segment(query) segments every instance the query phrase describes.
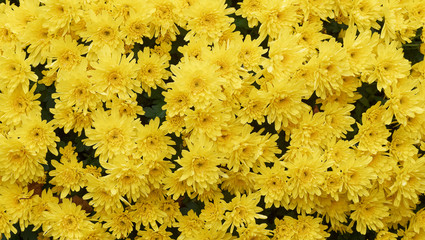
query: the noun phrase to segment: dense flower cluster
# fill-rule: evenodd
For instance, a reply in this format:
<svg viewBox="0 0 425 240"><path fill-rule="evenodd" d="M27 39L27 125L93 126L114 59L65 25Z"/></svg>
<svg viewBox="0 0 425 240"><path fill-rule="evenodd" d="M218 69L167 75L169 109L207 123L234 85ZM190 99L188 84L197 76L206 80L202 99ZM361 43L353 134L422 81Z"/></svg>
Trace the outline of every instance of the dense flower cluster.
<svg viewBox="0 0 425 240"><path fill-rule="evenodd" d="M19 5L0 3L0 231L6 238L31 226L39 233L38 239L83 240L104 239L298 239L306 240L325 239L334 234L376 232L376 239L425 239L425 209L416 209L425 190L425 82L425 62L412 63L405 58L402 46L418 35L425 41L425 8L422 0L244 0L231 7L222 0L21 0ZM358 89L365 85L382 96L356 118L353 113L357 103L366 97ZM156 104L166 115L149 117L145 102L154 97L165 104ZM325 31L324 25L331 21L344 27L335 35ZM252 34L238 31L235 19L246 21ZM423 43L419 49L425 54Z"/></svg>

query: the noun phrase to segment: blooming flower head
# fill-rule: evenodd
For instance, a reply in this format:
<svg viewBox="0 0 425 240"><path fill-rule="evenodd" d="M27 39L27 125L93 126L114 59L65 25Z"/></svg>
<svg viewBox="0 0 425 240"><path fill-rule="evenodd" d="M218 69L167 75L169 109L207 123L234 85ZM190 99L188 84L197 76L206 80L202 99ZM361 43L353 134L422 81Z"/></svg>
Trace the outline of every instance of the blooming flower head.
<svg viewBox="0 0 425 240"><path fill-rule="evenodd" d="M231 118L230 109L224 107L217 104L212 104L202 108L197 108L194 110L189 110L185 119L184 118L187 131L192 131L192 135L202 135L214 140L221 135L221 129L226 127L227 123Z"/></svg>
<svg viewBox="0 0 425 240"><path fill-rule="evenodd" d="M388 107L386 112L384 116L389 119L394 115L399 123L403 125L407 125L408 118L413 118L417 115L421 114L425 112L424 104L423 95L417 87L417 83L414 79L404 78L403 79L399 79L398 84L390 89L386 90L385 92L389 99L384 106Z"/></svg>
<svg viewBox="0 0 425 240"><path fill-rule="evenodd" d="M380 151L386 151L388 148L388 141L387 139L391 134L384 124L381 122L366 122L362 124L363 125L358 124L359 128L358 132L354 138L354 141L358 142L358 149L364 151L368 151L373 154L375 154Z"/></svg>
<svg viewBox="0 0 425 240"><path fill-rule="evenodd" d="M344 188L347 189L347 197L355 203L359 201L359 197L369 195L369 191L372 186L372 181L376 179L377 177L371 167L368 167L368 165L372 159L369 155L361 155L359 156L352 156L347 159L339 164L339 169L342 174L342 179L344 183Z"/></svg>
<svg viewBox="0 0 425 240"><path fill-rule="evenodd" d="M48 27L50 33L51 32L60 35L64 35L70 31L71 26L71 22L78 23L83 13L81 10L81 6L78 1L62 0L57 1L47 0L42 0L43 5L39 10L43 12L44 26Z"/></svg>
<svg viewBox="0 0 425 240"><path fill-rule="evenodd" d="M318 47L319 53L317 56L313 56L308 63L307 66L315 69L314 78L312 83L307 83L312 85L316 91L317 96L324 99L328 96L339 93L343 83L342 78L344 76L351 76L350 65L348 60L347 53L342 47L340 43L336 42L333 38L329 41L320 42Z"/></svg>
<svg viewBox="0 0 425 240"><path fill-rule="evenodd" d="M395 181L389 189L391 191L391 195L395 195L394 205L397 206L402 205L406 205L409 199L414 202L418 202L418 190L425 187L425 175L423 171L425 168L425 160L424 156L418 159L417 157L407 159L399 166L395 170Z"/></svg>
<svg viewBox="0 0 425 240"><path fill-rule="evenodd" d="M143 196L147 196L150 191L146 178L147 172L144 165L138 163L133 160L130 160L124 157L122 158L118 158L111 163L104 164L103 167L107 169L106 172L108 175L103 178L106 183L111 185L115 185L119 195L123 196L125 195L129 201L135 202L139 197Z"/></svg>
<svg viewBox="0 0 425 240"><path fill-rule="evenodd" d="M138 126L137 131L137 137L135 138L135 142L137 146L137 150L143 157L151 159L169 158L176 153L175 149L171 145L175 144L171 137L165 135L168 133L163 129L159 127L160 123L160 119L158 118L150 120L149 124L142 126Z"/></svg>
<svg viewBox="0 0 425 240"><path fill-rule="evenodd" d="M219 168L219 165L223 163L223 160L215 149L212 141L211 141L206 138L192 138L187 143L188 147L188 151L184 150L182 152L182 157L176 162L183 167L176 171L182 172L182 174L179 181L185 180L189 186L193 186L195 191L201 194L204 190L208 190L211 187L209 186L219 184L220 178L228 176Z"/></svg>
<svg viewBox="0 0 425 240"><path fill-rule="evenodd" d="M0 209L6 210L6 214L9 215L10 219L13 219L14 223L19 221L19 225L21 229L25 229L29 225L29 221L31 217L31 210L34 203L34 198L32 197L34 190L28 190L28 187L23 187L15 183L13 184L9 184L1 186L0 187L1 192L0 197Z"/></svg>
<svg viewBox="0 0 425 240"><path fill-rule="evenodd" d="M249 223L247 227L242 227L238 229L239 237L239 239L244 240L256 239L261 240L266 240L270 239L271 231L267 229L266 230L267 224L263 223L261 224L250 224Z"/></svg>
<svg viewBox="0 0 425 240"><path fill-rule="evenodd" d="M285 2L274 0L267 0L265 4L264 3L260 3L262 10L258 15L258 19L261 24L259 31L260 37L262 40L268 36L272 39L277 39L283 31L285 32L296 25L300 22L302 16L299 11L300 9L299 5L295 4L295 1L285 1Z"/></svg>
<svg viewBox="0 0 425 240"><path fill-rule="evenodd" d="M6 211L2 208L0 208L0 233L6 237L6 238L10 238L12 233L16 234L17 233L17 229L13 226L14 221Z"/></svg>
<svg viewBox="0 0 425 240"><path fill-rule="evenodd" d="M374 49L378 43L379 38L378 34L373 34L369 31L361 32L357 37L357 28L353 26L347 29L345 33L343 44L343 48L345 48L347 52L348 57L351 70L356 74L370 70L372 67L373 61L370 60L375 58Z"/></svg>
<svg viewBox="0 0 425 240"><path fill-rule="evenodd" d="M393 42L389 44L384 44L382 43L378 44L376 51L376 61L374 61L372 72L370 74L367 79L367 82L371 83L376 81L378 90L387 90L400 79L407 77L411 68L410 62L403 57L403 50L397 47L397 42Z"/></svg>
<svg viewBox="0 0 425 240"><path fill-rule="evenodd" d="M78 161L77 158L73 158L69 161L62 161L59 163L58 161L52 160L51 164L56 170L50 170L49 175L53 177L50 183L54 185L60 189L60 198L65 198L72 191L79 192L80 188L84 187L84 174L83 163Z"/></svg>
<svg viewBox="0 0 425 240"><path fill-rule="evenodd" d="M215 100L223 100L225 97L222 92L222 88L221 86L225 84L225 79L219 76L219 73L217 72L218 66L212 64L206 61L190 60L186 62L182 62L175 66L171 66L171 69L174 75L173 78L174 82L169 84L170 88L182 91L189 95L190 102L197 107L202 107Z"/></svg>
<svg viewBox="0 0 425 240"><path fill-rule="evenodd" d="M246 18L248 22L248 26L252 28L258 25L258 19L261 13L264 9L264 5L263 4L262 5L260 0L245 0L241 2L238 2L238 5L240 5L240 9L236 10L236 15L240 15L245 18Z"/></svg>
<svg viewBox="0 0 425 240"><path fill-rule="evenodd" d="M201 230L205 227L205 222L197 216L197 214L192 210L188 210L190 211L186 215L182 215L178 217L178 223L176 223L176 226L181 233L180 237L183 239L189 238L196 238Z"/></svg>
<svg viewBox="0 0 425 240"><path fill-rule="evenodd" d="M22 140L11 137L7 138L0 136L0 155L3 157L0 157L0 175L2 176L1 181L4 182L14 183L17 182L22 184L26 184L45 175L43 165L47 163L43 155L38 153L33 150L30 150Z"/></svg>
<svg viewBox="0 0 425 240"><path fill-rule="evenodd" d="M104 218L106 222L103 226L110 229L108 230L111 231L113 236L119 239L126 237L130 234L133 229L133 225L134 225L132 216L131 215L127 210L123 211L118 211L111 213L106 216L102 217Z"/></svg>
<svg viewBox="0 0 425 240"><path fill-rule="evenodd" d="M133 219L137 226L144 226L147 228L149 227L155 230L158 230L158 223L163 225L164 220L167 216L166 212L162 211L159 204L157 204L158 198L154 196L148 196L150 197L139 198L135 204L131 206L131 210L130 213Z"/></svg>
<svg viewBox="0 0 425 240"><path fill-rule="evenodd" d="M226 204L226 211L224 219L225 221L223 225L227 228L230 227L230 232L233 232L234 228L246 227L250 224L254 224L256 219L264 219L268 218L265 215L259 214L263 209L257 206L258 202L259 202L260 198L258 194L253 194L245 195L237 194L232 200L231 202Z"/></svg>
<svg viewBox="0 0 425 240"><path fill-rule="evenodd" d="M138 69L137 78L139 82L141 82L143 90L147 92L149 97L151 94L151 89L157 89L157 87L165 88L164 80L168 79L171 73L165 69L169 67L168 60L166 55L160 55L150 50L149 48L145 47L143 51L138 51L138 58L137 65Z"/></svg>
<svg viewBox="0 0 425 240"><path fill-rule="evenodd" d="M94 146L96 150L96 156L100 156L100 161L103 162L107 161L120 154L125 155L131 152L135 148L134 140L136 125L136 121L126 115L120 116L118 111L114 110L109 113L105 111L98 110L93 117L93 128L86 129L87 138L84 139L84 143L89 146Z"/></svg>
<svg viewBox="0 0 425 240"><path fill-rule="evenodd" d="M238 172L237 172L229 170L224 171L225 173L228 177L224 179L223 180L221 184L220 189L225 190L230 192L231 194L236 195L236 193L249 194L253 192L254 192L255 188L256 175L252 172L247 172L241 169L240 168Z"/></svg>
<svg viewBox="0 0 425 240"><path fill-rule="evenodd" d="M118 109L120 116L124 115L128 115L127 116L135 119L139 115L144 115L145 113L142 106L138 105L137 101L136 96L132 97L126 98L121 98L115 97L110 101L106 102L106 107L110 109Z"/></svg>
<svg viewBox="0 0 425 240"><path fill-rule="evenodd" d="M385 224L382 220L389 215L387 203L388 203L382 190L376 189L372 191L370 195L366 197L362 197L360 201L354 204L350 204L350 208L355 211L351 214L350 218L356 221L356 230L365 235L367 229L370 229L376 231L384 228Z"/></svg>
<svg viewBox="0 0 425 240"><path fill-rule="evenodd" d="M1 81L0 86L0 90L3 92L13 92L17 87L21 87L25 94L29 88L29 80L33 81L37 81L37 75L31 71L30 60L27 59L24 51L19 48L15 49L17 50L9 49L3 53L0 57L0 66L2 70L2 74L0 77Z"/></svg>
<svg viewBox="0 0 425 240"><path fill-rule="evenodd" d="M264 200L266 208L270 208L272 205L277 207L284 206L288 206L289 202L288 181L283 165L278 162L276 162L272 168L267 168L267 167L260 169L260 175L257 176L256 179L257 180L255 184L262 196L265 196Z"/></svg>
<svg viewBox="0 0 425 240"><path fill-rule="evenodd" d="M81 56L87 53L88 47L77 43L77 41L73 39L70 35L66 35L63 39L55 39L51 41L52 46L50 56L51 56L48 60L46 67L51 68L51 70L55 70L59 69L59 74L68 73L85 60L85 58Z"/></svg>
<svg viewBox="0 0 425 240"><path fill-rule="evenodd" d="M119 195L116 186L109 181L107 181L103 178L97 178L91 175L86 176L87 180L87 192L83 197L84 200L92 199L88 203L93 206L96 213L101 215L123 210L123 206L121 200L123 199L121 195Z"/></svg>
<svg viewBox="0 0 425 240"><path fill-rule="evenodd" d="M124 50L124 46L122 38L122 33L119 29L120 24L123 20L121 17L115 18L107 11L103 11L98 14L94 13L93 11L89 11L87 15L85 15L84 20L86 23L86 27L83 31L79 32L80 36L90 42L89 53L88 58L94 60L99 52L103 51L107 51L112 52L115 54L121 54Z"/></svg>
<svg viewBox="0 0 425 240"><path fill-rule="evenodd" d="M101 57L98 63L90 63L94 69L88 73L94 78L96 91L103 94L105 99L112 99L112 95L117 95L121 98L123 98L134 95L142 92L139 81L136 80L137 74L137 68L136 64L133 60L133 53L126 57L126 56L116 52L104 52Z"/></svg>
<svg viewBox="0 0 425 240"><path fill-rule="evenodd" d="M170 232L166 231L166 225L162 225L156 230L149 228L146 229L138 232L138 238L137 236L136 240L148 240L155 239L168 240L172 240L171 235L173 234Z"/></svg>
<svg viewBox="0 0 425 240"><path fill-rule="evenodd" d="M18 128L14 131L15 136L19 137L28 147L31 150L41 154L41 155L46 154L48 149L52 154L57 155L56 143L60 140L56 135L54 131L55 127L53 127L52 122L47 122L46 120L42 120L40 115L40 117L25 118L22 122L22 126Z"/></svg>
<svg viewBox="0 0 425 240"><path fill-rule="evenodd" d="M150 20L152 35L155 37L165 38L168 37L175 40L175 36L180 33L179 29L178 29L176 24L181 24L181 6L176 3L178 2L171 0L148 0L147 2L152 4L152 5L155 10L152 14Z"/></svg>
<svg viewBox="0 0 425 240"><path fill-rule="evenodd" d="M290 123L294 124L298 123L301 114L307 112L309 109L308 105L301 101L307 94L307 93L302 85L296 82L288 81L277 81L267 85L269 97L268 96L269 103L266 109L267 120L269 124L270 123L274 122L276 130L280 130L282 126L283 127L287 127Z"/></svg>
<svg viewBox="0 0 425 240"><path fill-rule="evenodd" d="M319 151L312 151L309 153L300 155L299 157L289 161L285 161L284 164L288 169L287 174L289 178L288 183L288 187L292 197L295 198L299 197L312 200L314 195L319 196L322 194L321 190L319 186L325 181L325 173L331 163L324 161Z"/></svg>
<svg viewBox="0 0 425 240"><path fill-rule="evenodd" d="M40 94L34 94L37 85L35 83L29 92L24 91L19 85L14 91L8 92L0 93L0 119L3 123L14 126L18 126L22 123L22 119L26 118L37 117L40 115L41 109L40 105L40 101L36 101L40 96Z"/></svg>
<svg viewBox="0 0 425 240"><path fill-rule="evenodd" d="M311 217L313 216L298 215L297 220L289 216L285 216L282 220L275 219L276 228L274 231L274 237L271 239L289 239L287 240L305 239L314 240L325 239L331 235L325 231L327 227L321 224L322 219Z"/></svg>
<svg viewBox="0 0 425 240"><path fill-rule="evenodd" d="M222 34L229 27L233 20L233 19L225 15L229 15L236 10L233 8L228 8L224 0L220 0L211 2L207 0L198 0L195 4L186 9L185 13L188 18L187 28L191 31L186 35L185 40L191 40L195 36L201 38L206 38L210 42L216 41Z"/></svg>
<svg viewBox="0 0 425 240"><path fill-rule="evenodd" d="M93 226L93 223L90 222L85 211L81 209L81 206L77 205L70 200L66 198L62 200L62 203L50 203L50 207L49 211L43 212L43 216L46 220L46 224L43 224L43 229L46 235L62 240L73 239L79 239L83 237L86 231L90 230Z"/></svg>

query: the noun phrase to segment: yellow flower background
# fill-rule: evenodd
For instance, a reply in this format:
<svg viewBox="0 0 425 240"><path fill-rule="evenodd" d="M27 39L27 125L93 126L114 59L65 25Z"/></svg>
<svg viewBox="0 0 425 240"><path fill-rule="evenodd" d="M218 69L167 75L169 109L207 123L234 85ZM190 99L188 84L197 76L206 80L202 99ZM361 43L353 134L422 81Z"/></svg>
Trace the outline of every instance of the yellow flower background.
<svg viewBox="0 0 425 240"><path fill-rule="evenodd" d="M425 3L420 0L78 0L23 0L0 2L0 233L3 239L111 240L116 239L158 240L257 239L308 240L331 239L425 239L425 63L423 59L425 52Z"/></svg>

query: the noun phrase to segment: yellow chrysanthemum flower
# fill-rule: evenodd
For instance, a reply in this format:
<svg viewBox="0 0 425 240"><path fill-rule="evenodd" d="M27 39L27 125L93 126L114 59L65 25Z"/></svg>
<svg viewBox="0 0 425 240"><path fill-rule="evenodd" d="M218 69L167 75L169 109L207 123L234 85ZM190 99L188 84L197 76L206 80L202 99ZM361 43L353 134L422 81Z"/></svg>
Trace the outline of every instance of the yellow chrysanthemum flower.
<svg viewBox="0 0 425 240"><path fill-rule="evenodd" d="M150 27L152 32L152 36L162 38L170 37L173 40L175 40L177 34L181 33L180 32L176 24L182 24L181 6L179 5L177 1L171 0L149 0L146 2L150 3L155 10L152 14L150 21Z"/></svg>
<svg viewBox="0 0 425 240"><path fill-rule="evenodd" d="M167 191L167 195L172 197L175 200L179 199L179 197L183 196L187 193L190 196L195 196L193 192L194 192L193 186L192 185L188 185L186 181L184 179L183 181L179 180L183 174L183 172L181 171L176 171L174 172L169 172L165 177L163 180L164 187Z"/></svg>
<svg viewBox="0 0 425 240"><path fill-rule="evenodd" d="M124 211L118 211L111 213L107 215L103 215L102 217L106 223L104 223L103 227L108 228L112 233L112 235L118 239L125 238L133 231L133 217L132 217L130 212L126 210Z"/></svg>
<svg viewBox="0 0 425 240"><path fill-rule="evenodd" d="M255 182L256 178L255 177L256 175L252 172L247 172L241 169L237 172L229 170L224 170L225 173L228 177L222 180L220 187L221 190L225 190L234 195L237 193L247 194L251 194L255 189Z"/></svg>
<svg viewBox="0 0 425 240"><path fill-rule="evenodd" d="M269 240L272 234L271 230L267 229L266 230L267 224L263 223L261 224L250 224L249 223L247 227L244 227L238 228L239 238L241 240L250 240L254 239L261 240Z"/></svg>
<svg viewBox="0 0 425 240"><path fill-rule="evenodd" d="M280 34L286 32L293 27L295 27L300 22L302 22L302 17L299 4L296 4L296 1L284 1L284 2L277 0L268 0L263 3L259 3L262 5L261 10L258 14L258 19L261 24L259 30L260 38L265 39L268 35L272 40L276 39L280 37L284 37L285 36Z"/></svg>
<svg viewBox="0 0 425 240"><path fill-rule="evenodd" d="M376 50L376 61L373 61L373 68L366 80L368 83L377 82L377 87L379 91L383 89L388 91L392 85L396 84L399 79L405 78L409 75L411 68L410 62L406 59L404 57L402 48L398 48L398 43L395 41L389 44L379 43Z"/></svg>
<svg viewBox="0 0 425 240"><path fill-rule="evenodd" d="M24 93L28 92L29 86L29 80L35 82L38 78L36 74L31 71L30 61L26 57L26 53L18 47L16 50L12 49L9 49L3 53L0 57L0 67L1 71L0 80L0 91L5 92L11 93L18 87L22 87Z"/></svg>
<svg viewBox="0 0 425 240"><path fill-rule="evenodd" d="M67 35L61 39L56 39L52 40L51 45L51 50L46 67L49 68L53 71L59 70L59 76L66 75L70 72L77 66L87 60L81 56L88 52L88 47L81 44L78 44L76 40L72 39L71 35Z"/></svg>
<svg viewBox="0 0 425 240"><path fill-rule="evenodd" d="M225 207L225 202L221 200L217 199L216 199L212 201L214 202L206 202L204 207L201 211L199 218L205 221L205 226L208 228L214 228L218 230L225 230L222 225L222 221L224 217Z"/></svg>
<svg viewBox="0 0 425 240"><path fill-rule="evenodd" d="M124 46L123 42L122 33L119 29L120 23L121 25L123 19L119 17L115 18L107 11L102 11L97 14L92 11L87 11L82 20L86 22L86 28L78 33L82 38L89 42L91 42L89 48L88 61L96 60L98 54L103 51L109 52L113 52L115 54L120 54L124 52Z"/></svg>
<svg viewBox="0 0 425 240"><path fill-rule="evenodd" d="M142 196L146 197L150 191L147 180L147 170L144 165L136 162L132 160L125 158L121 158L116 160L112 163L107 163L102 166L106 169L107 176L102 177L107 185L115 185L117 190L118 190L117 194L121 196L127 196L127 199L134 202Z"/></svg>
<svg viewBox="0 0 425 240"><path fill-rule="evenodd" d="M308 53L307 48L299 44L300 34L292 34L290 30L286 32L282 33L285 37L278 38L278 39L269 43L269 61L264 61L263 66L270 72L278 78L284 80L288 79L293 74L298 70L305 61L307 53ZM286 81L277 81L281 84L284 85L284 83L280 83ZM289 89L293 89L290 86Z"/></svg>
<svg viewBox="0 0 425 240"><path fill-rule="evenodd" d="M255 223L256 219L266 219L267 216L259 214L263 209L257 205L260 200L260 196L254 193L249 195L244 195L238 194L233 198L231 202L226 204L226 209L223 226L226 228L230 227L230 232L233 232L234 228L246 227L250 224Z"/></svg>
<svg viewBox="0 0 425 240"><path fill-rule="evenodd" d="M162 225L164 222L164 220L167 216L166 212L162 211L159 204L157 204L159 199L154 196L150 196L145 198L139 198L137 202L133 205L132 205L130 209L130 213L136 225L136 229L139 230L142 225L146 228L151 228L157 231L158 227L158 223Z"/></svg>
<svg viewBox="0 0 425 240"><path fill-rule="evenodd" d="M44 22L44 26L48 27L50 32L60 35L65 35L70 31L71 27L71 23L78 23L83 15L80 2L76 1L66 0L42 0L40 2L43 4L40 8Z"/></svg>
<svg viewBox="0 0 425 240"><path fill-rule="evenodd" d="M267 120L268 123L273 123L274 121L275 128L277 131L284 127L288 127L289 124L297 124L299 120L303 113L308 112L310 107L305 103L300 101L306 97L307 92L304 87L300 84L296 82L290 81L276 81L270 84L267 84L267 90L269 97L268 96L269 103L266 110Z"/></svg>
<svg viewBox="0 0 425 240"><path fill-rule="evenodd" d="M84 235L81 239L82 240L113 240L115 239L113 235L108 232L107 231L102 225L101 223L95 223L92 229L88 231L86 231Z"/></svg>
<svg viewBox="0 0 425 240"><path fill-rule="evenodd" d="M351 25L347 30L343 39L343 48L346 49L347 54L351 70L355 74L359 74L366 71L371 69L373 65L373 61L370 60L375 58L374 49L378 43L379 39L379 35L375 33L373 35L371 31L364 31L357 35L357 28Z"/></svg>
<svg viewBox="0 0 425 240"><path fill-rule="evenodd" d="M249 125L244 125L241 130L231 143L230 151L224 153L227 158L225 162L229 170L236 172L240 171L244 173L249 172L251 168L257 168L259 163L258 158L259 159L262 153L262 142L263 140L261 136L258 132L252 132L253 128Z"/></svg>
<svg viewBox="0 0 425 240"><path fill-rule="evenodd" d="M176 171L182 174L179 181L185 180L188 185L193 187L193 188L197 193L202 194L204 190L208 190L211 186L219 183L221 178L228 177L219 167L220 164L224 163L224 159L220 155L215 149L213 142L205 138L196 138L194 137L188 141L187 140L188 150L182 150L182 158L178 159L177 163L182 166Z"/></svg>
<svg viewBox="0 0 425 240"><path fill-rule="evenodd" d="M351 8L348 15L350 22L355 24L361 32L369 30L371 27L377 30L381 28L377 21L381 21L384 15L384 10L380 2L375 1L371 0L356 0L351 2L349 6Z"/></svg>
<svg viewBox="0 0 425 240"><path fill-rule="evenodd" d="M124 11L128 11L128 14L124 13L120 15L124 17L127 15L129 15L125 18L124 23L121 27L122 32L125 37L124 43L131 46L135 43L143 44L143 37L152 38L152 32L150 26L149 28L150 18L155 9L150 6L146 6L147 2L142 0L140 1L131 1L123 2L121 6L130 6L130 4L135 4L131 10L127 10L123 9ZM143 8L139 6L143 4Z"/></svg>
<svg viewBox="0 0 425 240"><path fill-rule="evenodd" d="M9 214L2 208L4 207L0 207L0 234L8 239L10 239L11 235L11 233L15 234L17 233L17 229L13 226L15 220L11 218Z"/></svg>
<svg viewBox="0 0 425 240"><path fill-rule="evenodd" d="M41 112L40 101L36 101L40 96L40 94L34 94L34 93L38 84L34 84L30 91L25 91L19 86L13 91L0 93L0 120L5 124L14 126L18 126L22 123L22 119L24 118L41 117Z"/></svg>
<svg viewBox="0 0 425 240"><path fill-rule="evenodd" d="M167 197L167 199L164 199L160 201L159 207L161 211L166 213L166 215L164 218L164 222L162 226L166 226L168 227L175 226L176 220L180 215L181 217L180 207L179 203L171 198L172 197Z"/></svg>
<svg viewBox="0 0 425 240"><path fill-rule="evenodd" d="M372 159L369 155L361 155L357 156L353 155L338 164L338 169L342 174L342 180L344 184L344 187L347 191L347 197L355 203L359 202L359 197L368 196L372 186L373 180L375 180L377 177L372 168L368 166Z"/></svg>
<svg viewBox="0 0 425 240"><path fill-rule="evenodd" d="M146 46L143 51L139 51L137 57L138 57L137 64L138 71L137 79L142 85L143 90L147 92L149 97L151 94L151 89L157 89L157 87L165 88L166 86L164 80L168 79L172 74L166 69L169 67L168 60L166 55L160 55L152 51Z"/></svg>
<svg viewBox="0 0 425 240"><path fill-rule="evenodd" d="M222 87L226 83L225 79L219 76L219 72L217 70L219 67L208 62L190 59L192 60L181 62L177 65L170 67L174 75L173 78L174 82L167 84L174 90L179 90L185 92L189 97L191 104L199 108L204 107L214 101L220 100L224 100L225 96L222 92Z"/></svg>
<svg viewBox="0 0 425 240"><path fill-rule="evenodd" d="M6 213L14 223L19 221L19 225L20 229L25 229L30 223L31 215L31 211L32 207L35 202L34 198L32 197L34 192L33 190L28 190L28 187L19 186L16 182L15 184L9 184L0 186L0 209L6 210Z"/></svg>
<svg viewBox="0 0 425 240"><path fill-rule="evenodd" d="M53 195L53 192L49 189L45 190L43 190L40 195L34 195L33 198L33 204L31 210L30 222L34 225L34 230L39 229L43 224L47 223L47 219L43 217L43 213L47 211L47 212L51 210L51 204L55 205L59 204L59 199L58 197Z"/></svg>
<svg viewBox="0 0 425 240"><path fill-rule="evenodd" d="M137 100L135 95L134 97L125 98L121 98L115 97L110 101L106 102L106 107L110 109L118 109L120 116L125 115L132 118L136 119L138 115L143 116L145 113L142 106L138 105L138 104Z"/></svg>
<svg viewBox="0 0 425 240"><path fill-rule="evenodd" d="M91 63L91 67L95 68L88 73L94 80L96 91L102 94L104 100L112 99L112 95L117 95L122 98L135 95L135 93L141 93L140 82L136 79L137 75L137 66L133 58L133 54L126 56L116 52L104 52L104 54L100 54L100 58L98 63Z"/></svg>
<svg viewBox="0 0 425 240"><path fill-rule="evenodd" d="M323 219L311 217L313 216L298 215L296 220L290 216L286 216L281 220L275 219L276 228L274 231L274 237L271 239L281 239L296 240L301 239L316 240L325 239L331 235L325 231L327 226L321 224L322 220Z"/></svg>
<svg viewBox="0 0 425 240"><path fill-rule="evenodd" d="M235 14L237 15L241 15L242 17L247 19L249 28L252 28L258 25L258 19L265 7L264 4L262 4L260 0L243 0L242 2L238 2L238 5L240 5L240 8L236 10ZM249 36L251 35L246 35Z"/></svg>
<svg viewBox="0 0 425 240"><path fill-rule="evenodd" d="M85 181L84 174L85 174L82 161L79 162L76 157L69 160L71 161L63 161L59 162L54 160L51 161L52 166L56 169L49 171L49 175L53 177L50 181L50 183L56 186L51 189L60 191L60 198L64 198L73 191L79 192L84 185L84 179Z"/></svg>
<svg viewBox="0 0 425 240"><path fill-rule="evenodd" d="M365 234L367 229L370 229L375 231L384 229L385 225L382 219L389 215L389 211L388 202L385 197L383 190L374 189L370 192L369 196L361 198L359 202L350 205L350 209L355 210L350 216L350 218L356 221L356 230L362 234Z"/></svg>
<svg viewBox="0 0 425 240"><path fill-rule="evenodd" d="M413 118L417 115L421 114L425 112L424 106L425 102L423 93L417 87L417 82L413 79L406 78L404 79L399 79L398 84L394 86L390 89L386 89L385 94L389 97L388 101L383 105L388 108L384 116L389 119L394 115L399 123L403 125L407 124L407 118Z"/></svg>
<svg viewBox="0 0 425 240"><path fill-rule="evenodd" d="M312 150L308 153L299 155L298 157L290 160L289 159L284 162L284 166L289 170L287 170L288 182L288 189L291 194L292 198L301 198L305 200L305 201L312 200L314 196L320 196L322 193L320 187L325 181L325 173L330 166L332 166L330 162L324 160L322 156L318 150Z"/></svg>
<svg viewBox="0 0 425 240"><path fill-rule="evenodd" d="M316 91L317 96L323 99L334 94L339 94L341 90L343 82L342 77L345 76L352 76L353 74L350 70L350 66L346 51L335 39L331 39L328 41L324 41L319 43L318 47L319 51L318 55L313 56L308 63L307 67L314 69L314 75L313 82L307 83L312 86Z"/></svg>
<svg viewBox="0 0 425 240"><path fill-rule="evenodd" d="M118 111L116 109L109 112L98 110L94 113L93 120L93 128L89 128L85 130L87 138L82 141L89 146L93 146L96 150L95 156L99 156L100 163L103 163L114 158L115 156L131 154L135 147L134 139L136 134L136 120L125 115L120 116Z"/></svg>
<svg viewBox="0 0 425 240"><path fill-rule="evenodd" d="M25 118L22 122L22 126L18 128L14 131L12 136L19 137L23 143L27 145L28 149L42 155L46 154L48 149L52 154L57 155L58 153L56 146L56 142L60 141L59 137L56 136L52 122L47 122L46 120L42 120L40 115L40 117Z"/></svg>
<svg viewBox="0 0 425 240"><path fill-rule="evenodd" d="M390 195L395 195L394 205L399 206L400 204L404 205L408 205L408 199L415 203L419 203L419 196L425 187L425 156L418 159L416 157L407 159L401 165L394 169L395 175L395 180L389 188L390 192Z"/></svg>
<svg viewBox="0 0 425 240"><path fill-rule="evenodd" d="M359 143L358 144L357 148L362 151L368 151L373 154L375 154L380 151L384 151L388 150L388 141L387 139L391 134L384 124L385 123L379 122L363 122L362 126L358 123L359 132L354 136L354 141Z"/></svg>
<svg viewBox="0 0 425 240"><path fill-rule="evenodd" d="M136 147L139 154L144 157L149 159L170 158L176 153L176 150L170 145L174 145L176 143L168 136L166 136L167 132L163 129L159 127L160 123L160 119L157 117L154 119L150 120L149 124L143 126L139 125L137 128L137 133L135 139Z"/></svg>
<svg viewBox="0 0 425 240"><path fill-rule="evenodd" d="M162 225L156 230L154 230L150 228L148 228L143 231L138 231L138 237L134 238L137 240L150 240L154 239L167 240L172 240L171 235L173 234L170 232L166 231L166 225Z"/></svg>
<svg viewBox="0 0 425 240"><path fill-rule="evenodd" d="M178 222L176 224L176 228L177 226L181 234L180 234L179 238L184 239L196 239L199 235L200 231L204 228L205 228L205 222L197 216L197 215L192 209L186 214L188 215L182 215L177 218Z"/></svg>
<svg viewBox="0 0 425 240"><path fill-rule="evenodd" d="M87 183L86 182L87 188L87 192L83 197L84 200L92 199L88 203L93 206L95 211L101 216L104 214L108 214L117 211L123 211L123 205L120 201L124 198L118 194L118 190L116 186L109 181L107 181L103 178L97 178L91 175L86 175Z"/></svg>
<svg viewBox="0 0 425 240"><path fill-rule="evenodd" d="M189 41L195 37L202 38L206 38L210 42L217 41L219 37L223 34L223 32L229 28L231 23L233 22L233 18L226 16L233 13L236 9L227 7L224 0L211 1L207 0L198 0L191 6L184 11L184 14L188 17L187 24L187 28L189 31L185 37L185 40L189 40Z"/></svg>
<svg viewBox="0 0 425 240"><path fill-rule="evenodd" d="M50 42L58 36L50 32L47 26L45 26L45 20L39 17L37 17L34 21L26 22L24 30L19 36L20 41L26 45L29 45L27 49L29 55L27 59L29 63L34 66L45 63L50 53ZM39 7L39 2L35 1L24 1L27 2L33 2L30 4L35 4ZM38 15L40 10L36 10L37 14ZM20 19L26 21L29 19Z"/></svg>
<svg viewBox="0 0 425 240"><path fill-rule="evenodd" d="M194 135L199 136L205 136L214 141L221 135L221 129L226 127L228 123L232 116L230 115L231 109L221 106L217 104L212 104L202 108L197 108L194 110L189 110L184 120L185 120L186 131L190 132Z"/></svg>
<svg viewBox="0 0 425 240"><path fill-rule="evenodd" d="M42 164L47 164L47 162L44 157L44 156L32 150L20 139L12 138L14 137L5 138L0 134L0 169L1 181L6 183L12 184L16 182L23 184L27 184L35 180L44 176L44 168Z"/></svg>

